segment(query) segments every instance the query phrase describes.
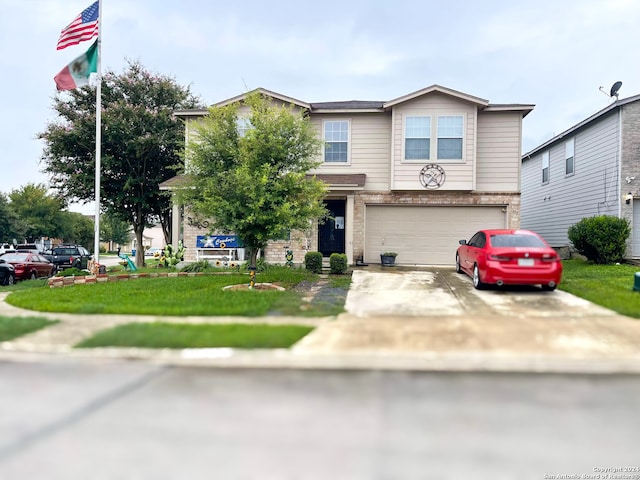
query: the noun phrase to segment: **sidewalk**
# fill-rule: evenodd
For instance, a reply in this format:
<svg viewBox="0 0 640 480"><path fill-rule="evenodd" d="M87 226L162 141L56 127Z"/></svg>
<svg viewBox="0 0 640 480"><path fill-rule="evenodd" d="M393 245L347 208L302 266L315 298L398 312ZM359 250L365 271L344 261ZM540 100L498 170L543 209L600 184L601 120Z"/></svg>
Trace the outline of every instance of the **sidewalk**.
<svg viewBox="0 0 640 480"><path fill-rule="evenodd" d="M0 293L0 316L39 316L60 320L58 324L12 341L0 343L0 358L10 360L35 360L55 356L101 359L135 359L160 363L225 367L351 369L393 369L416 370L572 372L595 373L627 372L640 373L640 321L621 316L561 291L551 293L528 290L478 292L474 290L469 279L448 269L371 269L355 271L345 307L347 312L336 318L272 317L249 318L239 317L178 317L39 313L15 308L5 303L6 293ZM170 350L128 348L73 349L74 344L100 330L124 323L155 321L186 323L290 323L310 325L317 328L291 349L247 351L224 348Z"/></svg>

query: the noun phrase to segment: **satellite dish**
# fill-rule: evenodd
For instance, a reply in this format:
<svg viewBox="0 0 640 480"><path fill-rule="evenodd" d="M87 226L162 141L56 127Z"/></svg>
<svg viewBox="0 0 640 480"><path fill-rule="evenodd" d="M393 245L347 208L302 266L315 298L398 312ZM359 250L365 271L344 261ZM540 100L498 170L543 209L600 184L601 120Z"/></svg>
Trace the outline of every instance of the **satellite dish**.
<svg viewBox="0 0 640 480"><path fill-rule="evenodd" d="M611 88L610 92L610 96L613 97L614 95L617 99L618 97L618 92L622 85L622 82L620 81L616 81Z"/></svg>

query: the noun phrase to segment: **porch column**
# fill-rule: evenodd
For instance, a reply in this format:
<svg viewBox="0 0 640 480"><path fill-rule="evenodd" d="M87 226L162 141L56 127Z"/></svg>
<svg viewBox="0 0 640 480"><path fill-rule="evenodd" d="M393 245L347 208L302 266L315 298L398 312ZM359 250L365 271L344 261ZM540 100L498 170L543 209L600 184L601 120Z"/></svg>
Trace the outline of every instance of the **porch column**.
<svg viewBox="0 0 640 480"><path fill-rule="evenodd" d="M181 218L179 205L173 204L172 209L171 232L171 242L173 246L177 247L178 243L180 239L180 224Z"/></svg>
<svg viewBox="0 0 640 480"><path fill-rule="evenodd" d="M354 233L354 229L355 221L354 223L355 211L354 207L355 203L355 194L348 194L346 200L345 217L346 215L345 224L345 251L347 258L348 265L352 265L355 263L354 258L354 249L353 245Z"/></svg>

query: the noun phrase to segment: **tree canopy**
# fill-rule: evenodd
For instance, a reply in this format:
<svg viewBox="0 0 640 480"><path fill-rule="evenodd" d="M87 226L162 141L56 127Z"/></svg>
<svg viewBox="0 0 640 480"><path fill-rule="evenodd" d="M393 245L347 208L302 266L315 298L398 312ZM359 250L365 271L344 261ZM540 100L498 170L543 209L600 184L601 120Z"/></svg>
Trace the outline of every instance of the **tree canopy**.
<svg viewBox="0 0 640 480"><path fill-rule="evenodd" d="M320 142L310 120L291 106L275 106L267 97L255 92L247 95L244 101L245 110L237 103L209 109L208 115L194 126L196 134L186 145L186 184L178 193L179 200L198 215L210 218L213 230L236 233L251 251L251 266L255 267L257 250L264 248L269 240L281 238L283 231L295 229L306 230L311 220L323 217L326 211L322 203L326 188L324 183L309 175L309 171L318 166L318 154Z"/></svg>
<svg viewBox="0 0 640 480"><path fill-rule="evenodd" d="M170 221L170 198L159 190L159 184L174 176L181 163L180 153L184 145L184 124L173 115L174 110L199 107L200 101L190 91L189 87L180 86L170 77L151 73L137 62L131 62L120 76L109 69L102 78L101 210L132 225L140 246L144 228L160 221L168 241ZM59 118L49 124L39 137L46 142L43 155L44 171L50 175L51 187L58 191L69 202L86 202L95 199L95 112L96 90L88 86L55 95L53 107ZM139 265L144 262L143 252L140 248L136 260Z"/></svg>
<svg viewBox="0 0 640 480"><path fill-rule="evenodd" d="M18 218L11 205L7 196L0 192L0 243L6 242L10 242L23 236L22 232L20 230Z"/></svg>
<svg viewBox="0 0 640 480"><path fill-rule="evenodd" d="M57 239L62 240L66 243L77 243L85 246L90 249L93 237L94 224L90 218L78 213L65 211L65 203L63 199L50 193L43 184L28 184L18 189L12 190L7 197L0 193L0 242L35 242L42 238Z"/></svg>
<svg viewBox="0 0 640 480"><path fill-rule="evenodd" d="M15 226L18 241L33 241L42 237L58 238L64 235L64 220L63 222L65 204L64 200L56 196L50 194L44 185L30 183L18 189L12 190L9 195L11 208L17 220Z"/></svg>

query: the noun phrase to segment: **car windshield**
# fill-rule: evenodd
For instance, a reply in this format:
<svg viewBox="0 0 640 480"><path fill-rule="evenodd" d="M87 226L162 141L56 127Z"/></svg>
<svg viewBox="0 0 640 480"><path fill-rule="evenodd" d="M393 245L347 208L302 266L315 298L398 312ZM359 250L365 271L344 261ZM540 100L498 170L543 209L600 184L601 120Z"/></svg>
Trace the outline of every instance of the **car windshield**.
<svg viewBox="0 0 640 480"><path fill-rule="evenodd" d="M491 245L494 247L537 247L544 248L546 246L541 239L533 235L527 234L498 234L494 235L491 235Z"/></svg>
<svg viewBox="0 0 640 480"><path fill-rule="evenodd" d="M29 255L28 253L9 253L2 256L3 259L8 262L26 262Z"/></svg>

